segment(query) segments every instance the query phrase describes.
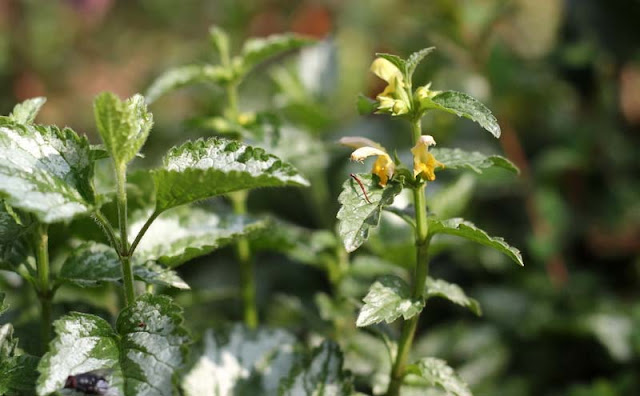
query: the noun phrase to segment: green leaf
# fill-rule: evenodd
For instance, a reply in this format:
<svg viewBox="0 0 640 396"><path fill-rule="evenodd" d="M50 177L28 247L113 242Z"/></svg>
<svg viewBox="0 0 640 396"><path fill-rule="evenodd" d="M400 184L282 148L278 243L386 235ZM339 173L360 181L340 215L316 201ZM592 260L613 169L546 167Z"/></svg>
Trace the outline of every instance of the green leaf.
<svg viewBox="0 0 640 396"><path fill-rule="evenodd" d="M103 282L121 283L122 277L121 263L114 249L109 246L93 242L87 242L74 250L64 263L58 275L59 281L70 283L82 287L94 287ZM147 283L173 287L181 289L189 289L188 285L172 270L156 264L152 261L135 259L133 269L135 277Z"/></svg>
<svg viewBox="0 0 640 396"><path fill-rule="evenodd" d="M90 146L86 138L81 138L69 128L61 130L53 126L21 125L10 123L0 123L0 194L11 207L31 213L42 223L52 223L70 220L77 216L91 212L94 208L95 200L91 182L93 175L93 162L91 161Z"/></svg>
<svg viewBox="0 0 640 396"><path fill-rule="evenodd" d="M278 394L280 396L319 396L352 395L353 389L351 375L343 370L343 356L338 345L330 341L324 341L321 345L314 350L310 360L294 367L289 376L281 382Z"/></svg>
<svg viewBox="0 0 640 396"><path fill-rule="evenodd" d="M482 173L484 169L495 167L503 168L514 173L519 173L518 168L510 161L504 157L497 155L487 156L479 152L468 152L457 148L453 149L447 148L434 148L429 150L436 159L444 164L446 169L466 169L471 170L477 173Z"/></svg>
<svg viewBox="0 0 640 396"><path fill-rule="evenodd" d="M434 235L440 233L459 236L476 242L483 245L493 248L505 254L518 264L524 266L521 254L519 250L507 244L503 238L490 236L484 231L478 228L472 223L461 218L454 218L446 220L440 220L429 218L429 234Z"/></svg>
<svg viewBox="0 0 640 396"><path fill-rule="evenodd" d="M26 100L16 105L13 110L9 117L9 118L17 123L22 124L31 124L46 101L46 97L34 97Z"/></svg>
<svg viewBox="0 0 640 396"><path fill-rule="evenodd" d="M416 52L412 53L409 57L406 62L406 69L407 77L410 79L414 73L417 67L427 55L429 55L436 47L428 47Z"/></svg>
<svg viewBox="0 0 640 396"><path fill-rule="evenodd" d="M309 186L308 181L301 176L293 166L272 155L267 154L264 150L221 138L212 138L186 143L170 150L163 160L163 167L152 172L156 190L156 210L162 211L173 207L235 191L260 187L299 186Z"/></svg>
<svg viewBox="0 0 640 396"><path fill-rule="evenodd" d="M424 302L420 300L412 298L410 289L406 282L400 278L392 275L386 275L378 279L371 287L368 293L363 300L365 304L361 309L355 324L359 327L367 326L384 321L388 323L391 323L401 316L406 320L420 313L424 306Z"/></svg>
<svg viewBox="0 0 640 396"><path fill-rule="evenodd" d="M35 390L35 384L38 374L36 370L38 364L39 358L26 354L21 354L18 350L17 346L18 340L13 338L13 328L11 324L0 325L0 394L8 396L21 395L33 395Z"/></svg>
<svg viewBox="0 0 640 396"><path fill-rule="evenodd" d="M406 61L401 58L398 56L392 54L384 53L376 53L376 56L387 60L397 67L406 77L406 70L407 64L406 66Z"/></svg>
<svg viewBox="0 0 640 396"><path fill-rule="evenodd" d="M144 235L134 253L134 258L140 261L153 260L170 267L176 267L194 258L202 256L228 244L241 237L249 237L262 230L268 225L266 221L243 216L228 214L220 215L206 209L184 206L164 214L155 220ZM131 223L129 234L133 240L144 224L148 216L139 216L141 220Z"/></svg>
<svg viewBox="0 0 640 396"><path fill-rule="evenodd" d="M275 395L282 379L286 378L294 364L299 360L295 352L296 340L294 336L282 329L267 329L249 330L239 325L235 325L227 335L215 334L210 330L206 331L204 337L204 350L197 360L194 366L185 376L182 385L185 396L251 395Z"/></svg>
<svg viewBox="0 0 640 396"><path fill-rule="evenodd" d="M174 68L165 72L155 79L147 90L145 95L147 103L151 104L160 97L174 90L190 85L209 82L218 85L228 83L232 78L231 74L222 67L210 65L188 65Z"/></svg>
<svg viewBox="0 0 640 396"><path fill-rule="evenodd" d="M459 396L473 396L468 386L445 361L437 358L428 357L419 360L418 362L407 367L407 372L418 375L428 382L429 386L438 386L448 393L448 395Z"/></svg>
<svg viewBox="0 0 640 396"><path fill-rule="evenodd" d="M222 59L229 59L230 53L230 41L228 33L221 28L217 26L212 26L209 30L209 35L218 53Z"/></svg>
<svg viewBox="0 0 640 396"><path fill-rule="evenodd" d="M172 378L185 362L188 333L182 326L181 309L165 296L142 295L130 306L124 309L117 320L116 331L103 319L94 315L74 312L67 315L54 322L57 337L51 342L49 350L41 360L38 369L41 374L37 383L37 392L39 396L48 395L63 388L67 377L96 370L106 370L106 377L110 388L124 396L154 395L161 396L170 396L175 394Z"/></svg>
<svg viewBox="0 0 640 396"><path fill-rule="evenodd" d="M368 237L370 229L378 225L383 207L393 204L394 198L402 191L402 184L390 181L384 188L378 185L378 179L370 174L358 174L357 176L363 184L370 202L367 201L358 183L350 177L343 185L342 193L338 197L341 207L337 215L338 222L338 232L343 241L345 247L348 252L354 251L364 243Z"/></svg>
<svg viewBox="0 0 640 396"><path fill-rule="evenodd" d="M94 112L96 124L101 137L116 166L122 166L134 159L144 144L152 127L153 121L152 114L147 111L147 107L143 96L137 94L123 102L114 93L104 92L96 97L94 101Z"/></svg>
<svg viewBox="0 0 640 396"><path fill-rule="evenodd" d="M30 228L17 223L17 214L11 212L11 208L4 202L0 200L0 269L7 270L16 271L19 266L27 261L28 257L32 256L32 251L30 247Z"/></svg>
<svg viewBox="0 0 640 396"><path fill-rule="evenodd" d="M298 48L315 43L314 39L294 34L282 34L278 35L272 35L265 38L252 38L246 41L241 51L243 69L247 72L257 65L273 57Z"/></svg>
<svg viewBox="0 0 640 396"><path fill-rule="evenodd" d="M432 108L448 112L456 115L460 117L464 117L476 122L486 130L493 134L496 138L500 137L501 132L500 127L496 119L488 108L478 100L464 93L453 91L445 91L436 95L431 98L422 99L422 107L426 109Z"/></svg>
<svg viewBox="0 0 640 396"><path fill-rule="evenodd" d="M0 292L0 315L1 315L10 307L4 303L5 295L4 293Z"/></svg>
<svg viewBox="0 0 640 396"><path fill-rule="evenodd" d="M445 281L440 279L434 279L428 276L425 286L425 298L428 299L434 297L439 297L447 299L453 303L467 308L478 316L482 315L481 307L477 300L468 297L460 286Z"/></svg>
<svg viewBox="0 0 640 396"><path fill-rule="evenodd" d="M368 115L372 114L376 111L378 106L378 102L360 93L357 98L357 104L356 102L358 113L361 115Z"/></svg>

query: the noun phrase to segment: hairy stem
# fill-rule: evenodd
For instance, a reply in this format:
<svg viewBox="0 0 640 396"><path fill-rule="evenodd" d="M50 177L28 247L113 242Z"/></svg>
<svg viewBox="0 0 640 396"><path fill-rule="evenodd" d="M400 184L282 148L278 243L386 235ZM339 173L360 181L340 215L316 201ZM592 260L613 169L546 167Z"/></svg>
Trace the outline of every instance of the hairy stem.
<svg viewBox="0 0 640 396"><path fill-rule="evenodd" d="M36 229L35 238L36 258L38 282L37 287L38 296L41 303L41 309L42 323L41 325L43 350L46 350L46 346L49 342L51 338L52 306L52 293L49 282L50 274L48 247L48 228L46 224L39 224Z"/></svg>
<svg viewBox="0 0 640 396"><path fill-rule="evenodd" d="M147 220L136 236L128 251L128 256L132 256L134 252L140 241L147 231L150 226L153 222L160 214L161 212L155 210Z"/></svg>
<svg viewBox="0 0 640 396"><path fill-rule="evenodd" d="M428 247L429 243L426 200L425 195L425 186L422 185L413 189L415 213L415 234L416 258L415 271L413 281L413 297L417 299L422 299L424 295L424 287L428 273ZM399 342L397 355L392 367L390 384L387 393L388 396L398 396L405 374L405 369L414 338L420 315L415 315L409 320L403 323L402 333ZM413 140L415 144L421 136L421 123L419 118L412 123Z"/></svg>
<svg viewBox="0 0 640 396"><path fill-rule="evenodd" d="M112 226L103 213L98 210L93 214L94 221L96 221L107 237L109 241L112 246L117 252L119 255L121 250L120 243Z"/></svg>
<svg viewBox="0 0 640 396"><path fill-rule="evenodd" d="M135 288L132 264L130 259L128 238L127 231L127 204L126 181L126 164L116 164L117 194L117 199L118 215L121 243L119 255L120 256L123 281L125 292L126 306L132 304L135 299Z"/></svg>

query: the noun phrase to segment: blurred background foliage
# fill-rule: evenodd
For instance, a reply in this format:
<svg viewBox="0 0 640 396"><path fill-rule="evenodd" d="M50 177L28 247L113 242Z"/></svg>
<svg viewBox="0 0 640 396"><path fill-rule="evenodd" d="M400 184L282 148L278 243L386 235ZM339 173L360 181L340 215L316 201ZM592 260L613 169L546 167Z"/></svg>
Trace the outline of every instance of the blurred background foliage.
<svg viewBox="0 0 640 396"><path fill-rule="evenodd" d="M317 37L320 44L289 57L263 65L241 87L240 109L278 112L280 119L278 154L294 162L314 184L309 190L258 191L248 201L254 213L269 212L308 230L334 230L338 190L350 172L364 172L362 165L348 163L348 152L334 144L343 135L361 135L377 140L409 164L409 127L381 116L360 117L354 104L358 92L374 97L384 86L367 70L377 51L405 55L432 44L438 49L415 73L418 85L433 81L433 88L462 90L487 103L502 125L503 137L494 142L473 123L447 115L428 115L423 123L440 145L504 153L523 170L517 179L497 172L477 178L440 173L428 189L432 210L463 216L522 249L527 267L516 268L500 255L455 239L434 240L433 273L463 286L484 307L481 319L441 302L430 303L422 318L415 353L441 356L460 371L477 395L640 395L640 63L640 2L627 0L347 0L264 1L146 0L0 0L0 114L7 114L16 102L38 95L49 97L38 122L69 126L97 141L91 105L94 95L106 89L124 97L145 90L156 76L172 66L216 60L206 30L214 23L230 31L236 49L248 37L291 31ZM389 374L384 344L371 333L353 329L356 307L348 302L338 306L326 296L338 292L323 269L302 264L295 254L264 252L256 260L261 318L268 325L286 327L302 337L336 337L347 351L347 366L359 377L362 391ZM241 319L237 270L230 250L223 250L179 269L193 291L174 293L194 331ZM214 87L196 86L165 96L151 106L156 123L138 166L153 166L169 147L188 138L213 135L205 117L219 115L224 106L224 92ZM375 276L372 254L381 256L384 265L410 265L414 258L410 234L392 217L386 217L363 251L353 255L348 279L339 283L339 294L358 302ZM35 296L14 277L3 272L0 287L10 291L12 310L1 320L13 322L26 350L37 336ZM113 315L119 303L110 285L90 292L64 288L56 298L58 316L71 309ZM333 248L332 235L315 233L308 249ZM76 225L81 238L97 232L97 227ZM351 327L348 338L338 330Z"/></svg>

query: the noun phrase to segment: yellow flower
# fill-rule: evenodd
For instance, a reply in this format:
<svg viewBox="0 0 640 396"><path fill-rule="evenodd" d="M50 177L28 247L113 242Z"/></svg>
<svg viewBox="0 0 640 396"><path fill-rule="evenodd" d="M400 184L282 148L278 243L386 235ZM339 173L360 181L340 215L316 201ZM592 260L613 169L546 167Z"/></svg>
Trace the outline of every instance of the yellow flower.
<svg viewBox="0 0 640 396"><path fill-rule="evenodd" d="M435 180L435 168L444 167L444 165L435 159L435 157L428 150L429 147L437 144L431 135L422 135L418 140L415 146L411 150L414 157L414 177L420 175L424 179L431 181Z"/></svg>
<svg viewBox="0 0 640 396"><path fill-rule="evenodd" d="M357 149L351 154L351 160L362 162L367 158L371 156L377 156L371 172L379 177L380 180L379 185L383 187L387 184L388 180L392 177L395 171L395 164L384 148L381 145L366 138L360 137L344 137L339 140L340 144Z"/></svg>
<svg viewBox="0 0 640 396"><path fill-rule="evenodd" d="M376 58L369 69L380 78L388 83L382 93L378 94L376 98L379 103L378 111L390 113L393 115L399 115L409 113L409 99L405 89L404 77L401 71L391 62L383 58Z"/></svg>

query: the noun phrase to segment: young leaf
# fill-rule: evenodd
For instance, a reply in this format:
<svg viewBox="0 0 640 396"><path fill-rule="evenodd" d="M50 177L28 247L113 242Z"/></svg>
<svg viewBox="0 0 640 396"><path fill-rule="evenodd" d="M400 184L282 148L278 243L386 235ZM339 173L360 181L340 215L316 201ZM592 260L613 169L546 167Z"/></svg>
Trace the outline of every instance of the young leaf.
<svg viewBox="0 0 640 396"><path fill-rule="evenodd" d="M408 78L411 78L417 67L427 55L429 55L436 47L428 47L416 52L412 53L409 57L406 62L406 71Z"/></svg>
<svg viewBox="0 0 640 396"><path fill-rule="evenodd" d="M170 150L163 160L163 167L154 171L153 176L156 189L156 210L160 212L173 207L227 193L240 190L262 187L297 186L309 186L308 181L301 176L293 166L272 155L267 154L264 150L221 138L212 138L186 143Z"/></svg>
<svg viewBox="0 0 640 396"><path fill-rule="evenodd" d="M0 395L5 395L9 396L16 395L30 395L34 394L35 388L35 384L38 374L36 369L39 361L37 357L17 352L17 339L13 339L13 328L11 324L0 325Z"/></svg>
<svg viewBox="0 0 640 396"><path fill-rule="evenodd" d="M215 47L218 53L222 59L229 59L230 49L230 41L229 36L226 31L221 28L217 26L213 26L209 29L209 33L211 40Z"/></svg>
<svg viewBox="0 0 640 396"><path fill-rule="evenodd" d="M58 279L63 282L67 282L82 287L94 287L103 282L120 283L122 279L121 264L115 250L109 246L93 242L88 242L75 249L65 262L60 270ZM135 260L133 269L135 277L147 283L160 285L182 289L189 289L188 285L172 270L146 260Z"/></svg>
<svg viewBox="0 0 640 396"><path fill-rule="evenodd" d="M418 362L407 367L407 372L418 375L428 382L429 386L438 386L444 390L448 395L459 396L473 396L468 386L445 361L437 358L428 357L420 360Z"/></svg>
<svg viewBox="0 0 640 396"><path fill-rule="evenodd" d="M187 332L182 326L181 309L165 296L142 295L130 306L124 309L117 320L116 331L103 319L93 315L75 312L67 315L54 322L57 337L51 342L49 351L41 360L37 370L41 373L37 383L37 392L39 396L48 395L63 388L68 376L96 370L106 370L109 387L123 396L153 395L168 396L175 394L172 378L184 363L186 354Z"/></svg>
<svg viewBox="0 0 640 396"><path fill-rule="evenodd" d="M266 221L247 217L228 214L220 215L208 210L185 206L173 210L162 215L154 221L142 238L134 254L134 258L141 261L153 260L170 267L176 267L196 257L205 255L242 237L248 237L264 229L267 225ZM131 223L129 234L133 240L144 224L147 216L141 216L141 220Z"/></svg>
<svg viewBox="0 0 640 396"><path fill-rule="evenodd" d="M301 47L315 43L314 39L294 34L284 34L280 35L274 35L264 38L253 38L246 41L241 51L243 69L247 72L260 63L270 58Z"/></svg>
<svg viewBox="0 0 640 396"><path fill-rule="evenodd" d="M209 82L218 85L226 83L231 80L231 74L222 67L210 65L188 65L174 68L165 72L155 79L147 90L145 95L147 103L150 104L162 96L172 91L182 87L199 83Z"/></svg>
<svg viewBox="0 0 640 396"><path fill-rule="evenodd" d="M460 117L464 117L476 122L486 130L492 134L497 138L501 135L500 127L496 119L488 108L478 100L464 93L453 91L444 91L430 98L426 98L422 99L422 107L426 109L432 108L448 112L456 115Z"/></svg>
<svg viewBox="0 0 640 396"><path fill-rule="evenodd" d="M351 395L353 391L352 381L349 373L343 371L343 356L338 345L330 341L325 341L313 351L310 361L294 367L289 376L281 382L278 394L280 396L318 396Z"/></svg>
<svg viewBox="0 0 640 396"><path fill-rule="evenodd" d="M468 152L457 148L453 149L447 148L434 148L429 150L436 159L445 165L445 169L466 169L471 170L477 173L482 173L484 169L495 167L502 168L515 173L519 172L518 168L510 161L502 156L496 155L487 156L478 152Z"/></svg>
<svg viewBox="0 0 640 396"><path fill-rule="evenodd" d="M22 125L11 123L0 123L0 194L11 207L31 213L42 223L52 223L70 220L76 216L88 213L94 209L95 199L91 182L93 174L93 162L91 161L90 146L86 138L81 138L69 128L61 130L53 126Z"/></svg>
<svg viewBox="0 0 640 396"><path fill-rule="evenodd" d="M401 316L406 320L420 313L424 306L423 301L412 298L410 289L406 282L400 278L392 275L386 275L378 279L371 287L368 293L363 300L365 304L361 309L355 324L359 327L367 326L384 321L388 323L391 323Z"/></svg>
<svg viewBox="0 0 640 396"><path fill-rule="evenodd" d="M482 314L481 307L477 300L468 297L458 285L450 283L440 279L434 279L428 276L425 286L425 296L427 300L433 297L441 297L447 299L453 303L467 308L480 317Z"/></svg>
<svg viewBox="0 0 640 396"><path fill-rule="evenodd" d="M250 395L275 395L282 379L287 377L291 368L298 359L295 353L296 340L294 336L280 329L269 329L249 330L239 325L235 325L226 337L215 335L210 329L204 334L204 349L194 366L185 377L181 386L186 396Z"/></svg>
<svg viewBox="0 0 640 396"><path fill-rule="evenodd" d="M122 102L114 93L106 92L97 96L94 102L94 112L96 124L101 137L116 166L124 166L134 159L144 144L152 127L153 121L152 114L148 112L143 96L137 94Z"/></svg>
<svg viewBox="0 0 640 396"><path fill-rule="evenodd" d="M524 266L521 254L519 250L507 244L503 238L490 236L484 231L478 228L472 223L461 218L454 218L446 220L440 220L429 218L429 231L430 235L434 235L440 233L459 236L476 242L483 245L493 248L505 254L518 264Z"/></svg>
<svg viewBox="0 0 640 396"><path fill-rule="evenodd" d="M13 110L9 117L13 121L19 124L31 124L46 101L46 97L37 97L28 99L16 105Z"/></svg>
<svg viewBox="0 0 640 396"><path fill-rule="evenodd" d="M396 55L384 53L376 53L376 56L387 60L397 67L403 74L405 77L406 75L406 61Z"/></svg>
<svg viewBox="0 0 640 396"><path fill-rule="evenodd" d="M377 180L370 174L358 174L357 176L364 186L367 196L365 197L359 185L353 178L349 178L343 185L343 189L338 199L342 206L337 214L338 224L338 232L343 241L345 247L348 252L354 251L366 241L370 229L378 225L383 207L393 204L394 199L401 191L403 186L399 183L391 182L384 187L380 187Z"/></svg>

